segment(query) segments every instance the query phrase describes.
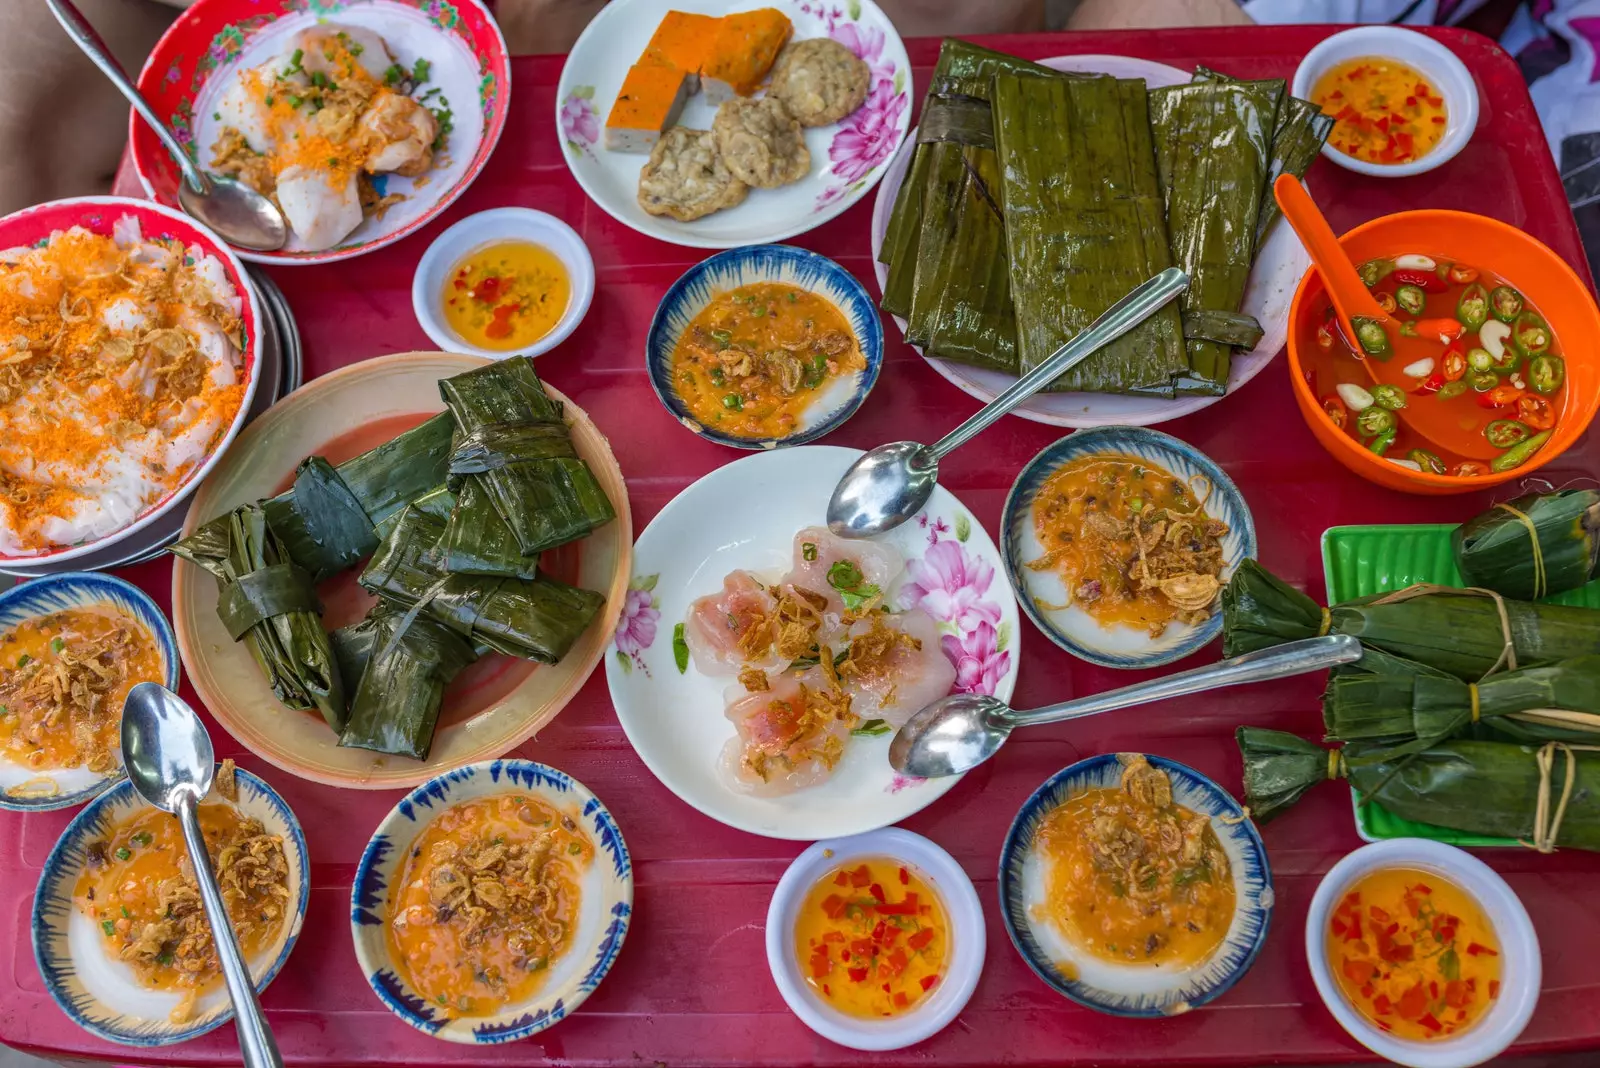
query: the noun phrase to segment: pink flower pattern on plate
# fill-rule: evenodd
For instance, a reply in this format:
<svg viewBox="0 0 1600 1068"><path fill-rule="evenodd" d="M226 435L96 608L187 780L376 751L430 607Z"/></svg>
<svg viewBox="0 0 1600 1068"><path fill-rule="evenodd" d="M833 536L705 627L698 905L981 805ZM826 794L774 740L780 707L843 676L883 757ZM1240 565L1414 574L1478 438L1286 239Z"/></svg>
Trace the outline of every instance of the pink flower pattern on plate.
<svg viewBox="0 0 1600 1068"><path fill-rule="evenodd" d="M901 609L922 608L941 626L941 649L957 670L956 692L993 694L1012 663L1000 606L987 596L996 577L993 564L966 551L964 543L971 530L970 518L958 514L953 525L941 517L919 517L919 524L927 529L930 547L921 559L907 562L908 581L902 586L898 598ZM954 537L942 537L954 529Z"/></svg>
<svg viewBox="0 0 1600 1068"><path fill-rule="evenodd" d="M636 666L648 676L649 670L641 655L654 644L660 615L652 593L658 576L651 575L636 579L630 584L614 636L616 655L626 670Z"/></svg>
<svg viewBox="0 0 1600 1068"><path fill-rule="evenodd" d="M898 123L908 104L906 92L896 92L891 80L879 80L861 108L846 120L829 147L829 155L835 174L847 184L863 179L876 167L887 159L897 146L899 135Z"/></svg>
<svg viewBox="0 0 1600 1068"><path fill-rule="evenodd" d="M941 647L946 656L956 666L957 674L954 691L990 695L994 693L1000 680L1009 672L1011 655L1009 651L999 649L998 632L989 622L983 620L972 631L955 634L946 634L941 637Z"/></svg>
<svg viewBox="0 0 1600 1068"><path fill-rule="evenodd" d="M559 117L562 136L572 150L579 152L585 151L599 139L598 114L592 99L593 87L580 86L573 90L563 103Z"/></svg>

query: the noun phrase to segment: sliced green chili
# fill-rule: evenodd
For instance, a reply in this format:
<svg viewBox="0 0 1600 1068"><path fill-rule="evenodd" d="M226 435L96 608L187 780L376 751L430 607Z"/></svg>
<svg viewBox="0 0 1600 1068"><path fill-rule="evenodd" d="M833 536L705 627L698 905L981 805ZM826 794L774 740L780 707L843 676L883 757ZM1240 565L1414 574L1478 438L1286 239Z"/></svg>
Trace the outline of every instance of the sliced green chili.
<svg viewBox="0 0 1600 1068"><path fill-rule="evenodd" d="M1564 382L1565 374L1564 361L1561 357L1546 353L1534 357L1529 363L1526 374L1529 386L1537 393L1549 395L1559 391Z"/></svg>
<svg viewBox="0 0 1600 1068"><path fill-rule="evenodd" d="M1424 472L1442 475L1446 472L1446 466L1440 457L1430 451L1422 449L1412 449L1407 453L1407 458L1418 465Z"/></svg>
<svg viewBox="0 0 1600 1068"><path fill-rule="evenodd" d="M1490 294L1490 308L1495 318L1503 322L1512 323L1522 311L1524 303L1523 298L1517 290L1507 286L1497 286Z"/></svg>
<svg viewBox="0 0 1600 1068"><path fill-rule="evenodd" d="M1377 320L1367 317L1352 317L1351 322L1356 334L1356 338L1363 351L1368 355L1381 360L1386 360L1393 355L1392 345L1382 324Z"/></svg>
<svg viewBox="0 0 1600 1068"><path fill-rule="evenodd" d="M1489 315L1489 296L1482 284L1474 283L1467 287L1459 299L1456 311L1457 318L1469 332L1479 329L1487 320Z"/></svg>
<svg viewBox="0 0 1600 1068"><path fill-rule="evenodd" d="M1538 433L1511 447L1490 462L1491 471L1502 472L1520 466L1528 460L1547 443L1553 433L1548 430Z"/></svg>

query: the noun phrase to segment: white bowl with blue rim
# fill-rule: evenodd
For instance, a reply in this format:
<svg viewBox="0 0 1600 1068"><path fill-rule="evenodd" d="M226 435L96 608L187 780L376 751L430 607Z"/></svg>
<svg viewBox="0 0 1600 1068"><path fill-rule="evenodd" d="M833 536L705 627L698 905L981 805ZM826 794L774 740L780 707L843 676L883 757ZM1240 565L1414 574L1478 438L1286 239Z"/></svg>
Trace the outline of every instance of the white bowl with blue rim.
<svg viewBox="0 0 1600 1068"><path fill-rule="evenodd" d="M570 1015L599 985L620 953L633 912L633 876L630 856L618 824L602 803L581 783L562 772L531 760L505 759L466 765L424 783L401 800L379 825L363 853L352 887L350 921L357 959L369 985L382 1003L408 1024L431 1037L458 1043L485 1045L515 1041L543 1031ZM391 957L387 937L391 891L413 843L436 816L463 802L509 794L530 795L571 816L595 843L594 859L581 878L579 920L570 948L550 970L545 982L526 998L506 1005L490 1016L451 1018L410 987Z"/></svg>
<svg viewBox="0 0 1600 1068"><path fill-rule="evenodd" d="M93 920L73 904L75 886L86 865L88 847L149 806L125 779L98 797L71 821L45 862L34 901L31 929L34 952L40 975L54 1000L74 1023L100 1038L130 1046L153 1047L181 1043L211 1031L232 1019L235 1013L222 981L196 999L192 1016L177 1024L168 1018L183 998L179 992L153 990L141 985L130 966L105 954L103 937ZM246 961L259 993L278 975L296 942L307 910L309 888L307 847L300 823L281 796L261 779L241 769L235 772L239 799L233 804L241 814L259 819L267 833L281 837L288 870L291 910L276 938Z"/></svg>
<svg viewBox="0 0 1600 1068"><path fill-rule="evenodd" d="M1223 941L1206 960L1183 968L1109 963L1074 945L1036 911L1045 902L1047 862L1037 847L1037 834L1045 819L1063 803L1091 789L1120 787L1123 765L1117 754L1106 754L1075 763L1052 776L1029 797L1012 823L1001 850L998 883L1002 918L1011 941L1035 974L1056 992L1079 1004L1112 1015L1134 1018L1156 1018L1179 1014L1206 1004L1230 989L1255 961L1266 939L1275 902L1273 884L1264 844L1240 805L1209 778L1178 762L1151 755L1147 762L1169 776L1175 804L1206 816L1228 860L1236 895L1236 910Z"/></svg>
<svg viewBox="0 0 1600 1068"><path fill-rule="evenodd" d="M861 283L838 263L814 252L787 245L757 245L730 249L712 256L691 268L670 287L658 306L646 338L646 364L652 386L665 408L685 427L704 438L727 446L752 450L804 444L818 440L842 424L859 409L877 380L883 361L883 331L876 306ZM676 388L672 368L673 353L684 332L715 297L737 288L760 283L781 283L812 292L831 302L847 321L866 363L862 369L828 380L803 413L800 424L791 434L774 438L749 438L726 434L700 422L689 409Z"/></svg>
<svg viewBox="0 0 1600 1068"><path fill-rule="evenodd" d="M1196 494L1208 515L1225 523L1229 531L1220 538L1224 561L1221 580L1224 584L1243 560L1257 555L1254 521L1239 489L1214 461L1177 437L1143 427L1108 426L1081 430L1046 447L1023 467L1007 497L1001 518L1001 544L1007 576L1025 613L1046 636L1069 652L1089 662L1110 668L1137 669L1169 664L1200 650L1220 634L1222 622L1219 605L1202 624L1170 622L1158 637L1151 637L1147 630L1124 625L1104 626L1075 604L1058 570L1027 567L1047 554L1034 529L1033 503L1046 482L1064 465L1087 457L1128 458L1165 470Z"/></svg>
<svg viewBox="0 0 1600 1068"><path fill-rule="evenodd" d="M90 572L66 572L28 580L0 594L0 634L7 633L30 619L66 610L108 606L143 627L154 641L161 662L162 678L156 679L175 692L179 685L180 662L171 625L155 602L136 586L112 575ZM41 811L65 808L89 801L125 777L119 750L115 769L96 773L85 767L35 769L11 760L0 751L0 809L19 811Z"/></svg>

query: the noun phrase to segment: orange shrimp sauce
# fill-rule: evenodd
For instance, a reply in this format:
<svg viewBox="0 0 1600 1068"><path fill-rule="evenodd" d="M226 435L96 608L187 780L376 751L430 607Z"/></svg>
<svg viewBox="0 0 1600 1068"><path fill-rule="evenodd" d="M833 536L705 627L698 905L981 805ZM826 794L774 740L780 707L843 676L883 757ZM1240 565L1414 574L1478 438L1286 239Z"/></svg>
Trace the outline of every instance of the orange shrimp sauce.
<svg viewBox="0 0 1600 1068"><path fill-rule="evenodd" d="M387 944L391 957L412 989L453 1018L493 1015L501 1006L528 998L539 988L560 956L570 949L580 913L580 877L594 857L594 844L570 817L536 797L511 794L463 802L446 810L428 824L415 841L390 894ZM564 937L552 946L542 968L518 967L522 953L511 944L518 931L501 918L492 919L479 937L469 938L461 913L442 921L430 897L431 877L438 864L432 854L434 846L448 842L462 847L478 841L502 839L506 845L532 844L549 832L555 836L550 860L542 870L555 893L555 915L564 926ZM491 970L503 980L498 985L487 980Z"/></svg>
<svg viewBox="0 0 1600 1068"><path fill-rule="evenodd" d="M1325 944L1330 968L1347 1002L1373 1025L1402 1039L1425 1041L1443 1038L1474 1026L1500 994L1501 964L1498 939L1483 909L1460 887L1433 873L1403 868L1375 870L1356 882L1344 895L1331 917Z"/></svg>
<svg viewBox="0 0 1600 1068"><path fill-rule="evenodd" d="M1436 147L1448 125L1445 100L1421 73L1407 65L1382 56L1356 57L1333 67L1316 82L1311 94L1312 101L1337 121L1328 142L1347 155L1366 162L1385 164L1407 163L1423 157Z"/></svg>
<svg viewBox="0 0 1600 1068"><path fill-rule="evenodd" d="M521 239L492 243L470 253L453 267L440 298L445 321L462 339L479 348L511 352L530 347L553 330L565 314L571 297L571 281L566 267L555 253L539 244Z"/></svg>
<svg viewBox="0 0 1600 1068"><path fill-rule="evenodd" d="M146 807L121 825L105 840L105 865L97 869L88 866L78 878L73 898L78 908L100 926L108 958L117 959L123 946L136 942L145 924L161 921L166 915L159 891L163 883L180 876L180 860L188 855L177 817ZM158 960L152 965L131 958L127 962L143 985L161 991L188 990L197 995L219 987L223 979L213 953L203 968L192 972L179 969L171 960ZM231 804L212 800L197 807L201 832L214 865L224 841L238 837L242 817ZM283 918L240 924L241 918L230 909L242 955L248 963L275 943L283 927Z"/></svg>
<svg viewBox="0 0 1600 1068"><path fill-rule="evenodd" d="M794 933L798 961L808 986L826 1003L848 1015L863 1018L893 1017L911 1010L942 981L950 952L950 927L942 900L916 870L888 857L875 857L829 871L811 888L799 912Z"/></svg>
<svg viewBox="0 0 1600 1068"><path fill-rule="evenodd" d="M121 708L128 691L137 683L164 680L160 653L153 638L143 625L109 604L68 610L28 619L0 638L0 746L0 756L37 770L83 766L93 753L114 753L120 750ZM131 651L113 667L122 677L116 686L105 694L101 706L105 711L94 723L92 739L79 739L69 716L60 714L59 704L23 700L9 694L11 673L31 662L41 662L48 671L60 660L62 653L80 650L115 633L120 626L126 628L131 640Z"/></svg>

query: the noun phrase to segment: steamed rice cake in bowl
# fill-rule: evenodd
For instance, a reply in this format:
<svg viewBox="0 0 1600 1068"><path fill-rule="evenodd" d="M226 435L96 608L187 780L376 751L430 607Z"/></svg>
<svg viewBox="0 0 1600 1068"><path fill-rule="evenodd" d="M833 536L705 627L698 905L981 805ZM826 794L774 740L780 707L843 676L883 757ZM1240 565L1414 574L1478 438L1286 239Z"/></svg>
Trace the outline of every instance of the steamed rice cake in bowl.
<svg viewBox="0 0 1600 1068"><path fill-rule="evenodd" d="M260 351L259 310L240 263L213 232L174 210L124 197L85 197L46 203L0 218L0 368L0 563L63 563L118 542L148 525L185 499L239 432L254 395Z"/></svg>

